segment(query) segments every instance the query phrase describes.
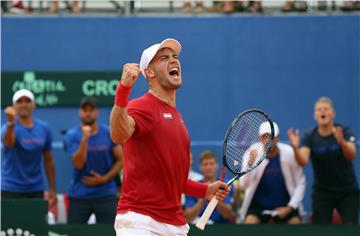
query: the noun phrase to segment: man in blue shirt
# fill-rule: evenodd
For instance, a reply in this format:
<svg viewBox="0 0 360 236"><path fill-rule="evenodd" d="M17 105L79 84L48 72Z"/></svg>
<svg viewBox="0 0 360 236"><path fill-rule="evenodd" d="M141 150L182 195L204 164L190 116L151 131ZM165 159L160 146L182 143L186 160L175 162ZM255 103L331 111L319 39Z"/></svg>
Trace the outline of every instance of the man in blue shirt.
<svg viewBox="0 0 360 236"><path fill-rule="evenodd" d="M117 201L116 196L116 185L114 179L118 174L122 166L122 155L123 157L122 147L114 144L111 140L108 126L104 124L97 124L97 118L99 114L96 100L92 97L86 97L81 100L79 113L81 124L68 130L65 137L65 144L72 163L74 167L72 181L68 193L70 200L69 218L67 222L77 224L86 223L91 213L95 214L97 223L113 223L115 217L115 213Z"/></svg>
<svg viewBox="0 0 360 236"><path fill-rule="evenodd" d="M216 177L219 166L215 153L211 151L205 151L200 154L200 170L203 175L203 179L201 182L208 184L215 182L217 179ZM211 216L208 223L210 224L217 223L229 223L234 215L232 209L232 205L234 192L233 187L230 192L223 202L219 202L217 206ZM189 223L196 224L198 220L205 210L207 206L207 202L206 200L186 195L186 200L184 210L184 214L186 218Z"/></svg>
<svg viewBox="0 0 360 236"><path fill-rule="evenodd" d="M44 162L45 169L49 184L49 205L56 203L55 178L55 170L51 150L52 136L48 125L43 121L32 118L32 113L35 108L34 97L32 92L25 89L21 89L14 93L13 98L13 106L7 107L4 111L7 117L7 123L3 125L1 129L2 147L3 153L1 163L1 196L3 199L8 198L43 198L44 187L43 176L41 165L42 157Z"/></svg>
<svg viewBox="0 0 360 236"><path fill-rule="evenodd" d="M316 102L314 108L314 118L318 126L305 131L300 140L300 135L299 130L294 131L290 128L288 132L290 142L294 150L296 160L300 165L305 166L311 161L314 174L314 181L312 191L312 199L313 221L316 224L331 224L334 208L338 211L344 224L357 224L359 217L359 189L353 163L356 158L356 139L354 134L349 127L334 122L336 115L332 100L327 97L320 97Z"/></svg>

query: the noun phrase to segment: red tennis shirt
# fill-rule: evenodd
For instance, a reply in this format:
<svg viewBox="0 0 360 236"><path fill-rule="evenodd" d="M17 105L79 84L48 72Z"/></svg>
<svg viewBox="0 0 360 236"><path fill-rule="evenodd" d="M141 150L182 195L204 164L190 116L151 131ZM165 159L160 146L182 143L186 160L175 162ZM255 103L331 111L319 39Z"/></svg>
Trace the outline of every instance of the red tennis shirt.
<svg viewBox="0 0 360 236"><path fill-rule="evenodd" d="M198 197L204 197L207 190L207 185L188 180L189 165L190 141L188 132L181 116L176 109L170 106L149 93L141 97L133 100L128 105L128 114L136 121L136 126L135 131L129 140L125 142L124 147L123 181L122 190L122 194L117 209L117 213L122 213L128 211L132 211L150 216L160 222L175 225L184 225L186 221L182 211L181 202L181 194L183 193Z"/></svg>

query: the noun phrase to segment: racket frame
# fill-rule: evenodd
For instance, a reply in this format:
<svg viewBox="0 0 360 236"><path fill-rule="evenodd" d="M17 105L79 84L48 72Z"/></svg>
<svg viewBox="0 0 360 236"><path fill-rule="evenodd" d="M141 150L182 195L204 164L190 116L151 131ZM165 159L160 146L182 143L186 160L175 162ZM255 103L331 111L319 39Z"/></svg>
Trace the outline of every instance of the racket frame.
<svg viewBox="0 0 360 236"><path fill-rule="evenodd" d="M269 148L265 151L266 155L271 148L273 139L274 139L274 127L273 123L271 119L266 113L261 110L257 109L250 109L241 113L233 120L231 124L228 128L224 138L223 151L223 168L222 177L224 174L224 169L227 169L232 173L236 175L226 183L229 187L235 180L248 173L257 167L262 161L258 162L257 165L254 166L250 169L244 172L237 173L231 170L227 164L226 157L225 152L226 154L226 146L229 135L237 122L238 122L240 118L250 112L258 112L265 116L269 123L270 123L271 133L270 139L270 143ZM207 207L196 225L197 229L204 230L206 224L215 208L216 208L218 201L215 196L214 196L209 203Z"/></svg>
<svg viewBox="0 0 360 236"><path fill-rule="evenodd" d="M275 131L273 123L271 118L264 111L257 109L248 109L239 114L232 122L228 128L225 135L224 139L223 150L223 166L233 174L236 175L226 183L229 187L234 181L256 168L261 162L260 162L248 171L244 172L237 173L231 170L228 165L226 160L226 156L227 142L230 135L229 135L237 122L241 119L241 117L251 112L256 112L260 113L267 119L270 124L271 131L270 138L271 142L268 148L265 152L266 154L271 149L273 138L274 140L274 133Z"/></svg>

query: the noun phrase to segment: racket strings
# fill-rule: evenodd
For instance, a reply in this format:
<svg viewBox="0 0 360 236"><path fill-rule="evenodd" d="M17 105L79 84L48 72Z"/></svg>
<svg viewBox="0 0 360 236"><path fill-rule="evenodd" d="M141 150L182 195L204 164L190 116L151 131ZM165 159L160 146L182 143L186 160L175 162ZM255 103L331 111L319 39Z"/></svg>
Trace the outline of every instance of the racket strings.
<svg viewBox="0 0 360 236"><path fill-rule="evenodd" d="M266 116L259 112L253 111L244 114L234 123L232 124L232 128L229 132L225 148L226 149L225 154L226 164L230 171L237 174L241 174L246 173L258 166L266 156L268 150L271 146L271 131L270 124ZM260 127L267 123L269 123L268 130L260 130Z"/></svg>

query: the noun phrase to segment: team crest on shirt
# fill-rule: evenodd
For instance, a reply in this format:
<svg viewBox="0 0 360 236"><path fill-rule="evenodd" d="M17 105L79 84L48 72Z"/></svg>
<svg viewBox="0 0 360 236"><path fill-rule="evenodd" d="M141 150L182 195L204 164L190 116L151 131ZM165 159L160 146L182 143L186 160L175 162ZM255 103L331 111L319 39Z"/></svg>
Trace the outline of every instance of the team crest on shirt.
<svg viewBox="0 0 360 236"><path fill-rule="evenodd" d="M166 119L173 119L172 114L170 113L163 113L163 117Z"/></svg>

